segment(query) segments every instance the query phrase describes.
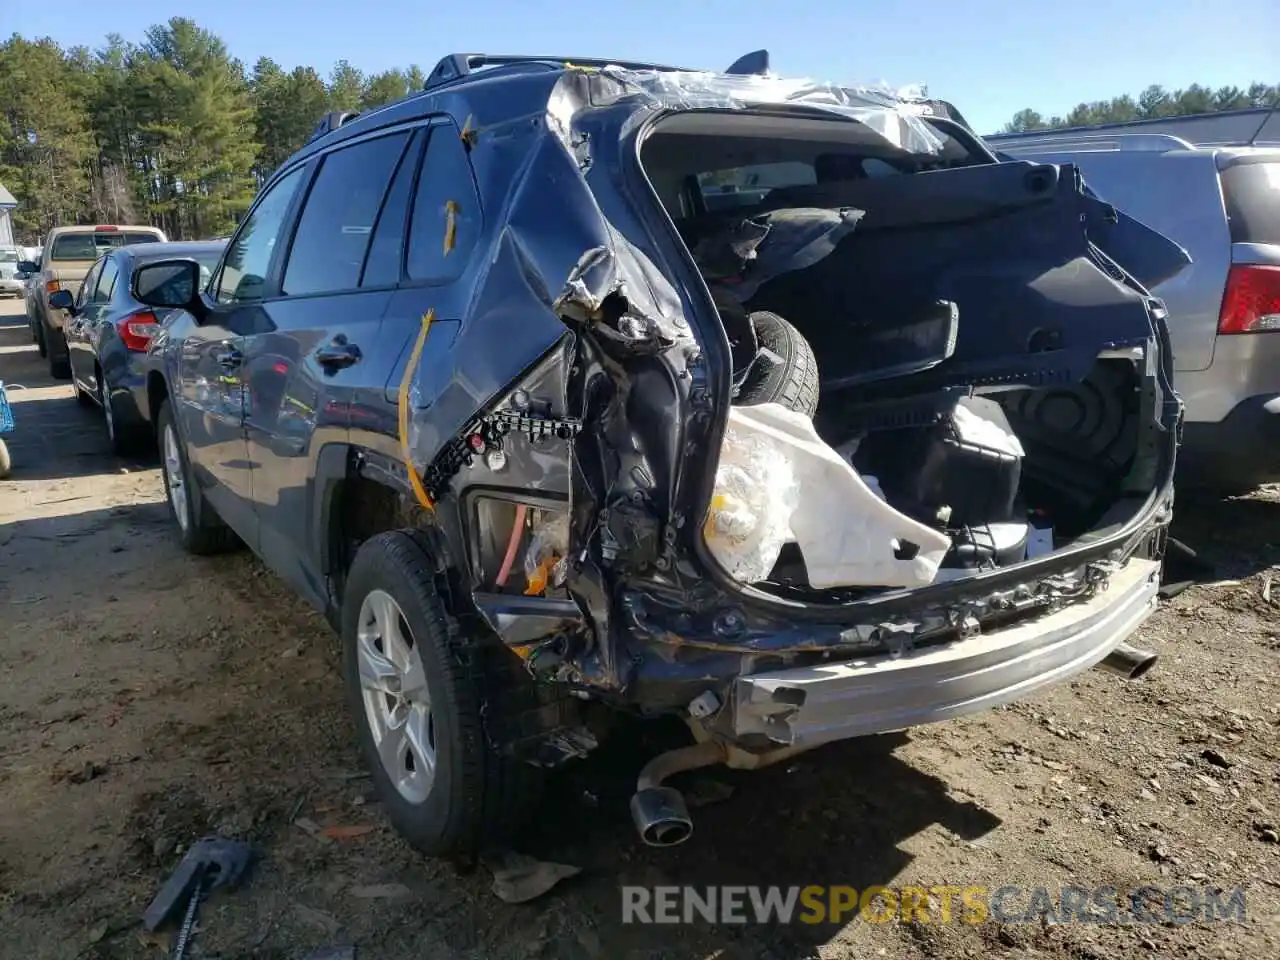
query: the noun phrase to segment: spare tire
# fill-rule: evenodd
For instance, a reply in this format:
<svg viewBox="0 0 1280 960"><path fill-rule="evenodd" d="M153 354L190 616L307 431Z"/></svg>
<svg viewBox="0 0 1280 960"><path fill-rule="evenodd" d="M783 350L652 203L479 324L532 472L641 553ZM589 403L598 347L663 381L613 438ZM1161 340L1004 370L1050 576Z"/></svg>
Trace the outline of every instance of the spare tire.
<svg viewBox="0 0 1280 960"><path fill-rule="evenodd" d="M766 311L757 311L749 315L760 350L740 388L734 402L741 406L776 403L812 418L819 406L819 376L817 362L810 344L791 323L776 314Z"/></svg>

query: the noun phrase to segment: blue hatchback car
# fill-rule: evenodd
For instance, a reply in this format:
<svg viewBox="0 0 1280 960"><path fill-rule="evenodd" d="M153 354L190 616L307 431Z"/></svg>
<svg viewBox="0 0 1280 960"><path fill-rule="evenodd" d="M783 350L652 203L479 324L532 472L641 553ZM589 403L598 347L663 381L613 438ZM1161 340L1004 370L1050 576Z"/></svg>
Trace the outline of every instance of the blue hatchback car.
<svg viewBox="0 0 1280 960"><path fill-rule="evenodd" d="M146 396L147 352L157 329L173 311L147 306L132 297L132 278L138 266L175 257L190 258L207 279L225 247L225 242L168 242L127 245L113 250L93 264L74 299L65 290L50 295L50 305L70 313L63 327L68 347L72 381L77 399L84 405L100 407L109 440L116 453L128 453L154 444L155 433Z"/></svg>

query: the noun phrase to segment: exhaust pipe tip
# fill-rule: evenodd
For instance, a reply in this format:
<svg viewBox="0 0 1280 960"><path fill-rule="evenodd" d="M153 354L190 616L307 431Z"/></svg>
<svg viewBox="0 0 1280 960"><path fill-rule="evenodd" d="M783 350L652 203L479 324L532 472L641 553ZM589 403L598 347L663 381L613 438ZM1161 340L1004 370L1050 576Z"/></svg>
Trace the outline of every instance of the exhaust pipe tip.
<svg viewBox="0 0 1280 960"><path fill-rule="evenodd" d="M633 820L641 838L645 844L655 847L670 847L685 842L692 835L693 827L682 793L672 787L657 786L639 790L631 798L630 807Z"/></svg>
<svg viewBox="0 0 1280 960"><path fill-rule="evenodd" d="M1160 656L1153 652L1122 644L1106 656L1099 665L1102 669L1120 676L1127 680L1137 680L1153 669Z"/></svg>

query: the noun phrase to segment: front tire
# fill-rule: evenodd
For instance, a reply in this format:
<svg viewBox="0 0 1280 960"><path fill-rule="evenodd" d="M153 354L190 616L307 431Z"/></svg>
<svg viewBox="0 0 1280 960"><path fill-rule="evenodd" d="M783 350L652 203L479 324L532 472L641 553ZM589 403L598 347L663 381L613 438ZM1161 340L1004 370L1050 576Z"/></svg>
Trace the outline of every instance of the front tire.
<svg viewBox="0 0 1280 960"><path fill-rule="evenodd" d="M448 615L435 585L434 566L420 541L409 531L390 531L370 538L360 547L348 575L342 609L344 680L361 750L393 827L416 848L429 856L470 855L504 839L536 804L540 782L537 769L498 754L486 741L481 713L485 671L467 663L490 651L468 650L455 620ZM515 657L503 649L492 653Z"/></svg>
<svg viewBox="0 0 1280 960"><path fill-rule="evenodd" d="M182 545L187 552L197 555L210 555L229 551L237 546L238 541L234 533L217 515L194 480L183 442L178 432L169 400L165 400L160 407L157 420L162 462L162 473L167 501Z"/></svg>

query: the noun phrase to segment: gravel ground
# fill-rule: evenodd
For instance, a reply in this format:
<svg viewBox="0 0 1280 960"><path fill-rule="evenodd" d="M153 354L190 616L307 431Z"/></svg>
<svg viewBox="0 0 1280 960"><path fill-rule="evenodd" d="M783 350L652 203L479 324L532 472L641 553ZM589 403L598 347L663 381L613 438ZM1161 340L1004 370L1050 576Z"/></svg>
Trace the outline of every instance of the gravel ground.
<svg viewBox="0 0 1280 960"><path fill-rule="evenodd" d="M1083 960L1123 957L1273 958L1280 955L1280 638L1280 569L1280 491L1213 503L1180 504L1178 534L1216 566L1211 576L1165 603L1136 640L1162 657L1145 679L1129 684L1096 671L1025 703L957 722L832 747L758 774L712 772L684 781L703 800L692 841L668 852L648 850L634 836L625 807L637 767L656 749L651 733L623 730L592 758L558 778L521 845L522 852L582 868L533 904L508 905L494 895L488 870L424 861L392 834L361 772L339 688L335 639L325 624L247 553L207 560L184 556L171 538L156 463L112 459L98 412L77 407L68 385L48 380L13 301L0 304L0 379L32 388L15 392L14 475L0 486L0 956L20 958L158 958L166 941L143 936L136 919L188 843L209 831L256 841L265 857L247 887L206 903L190 956L295 958L331 944L357 944L362 958L1044 957ZM973 885L1244 888L1244 923L954 923L846 920L826 925L625 925L619 886L624 884Z"/></svg>

